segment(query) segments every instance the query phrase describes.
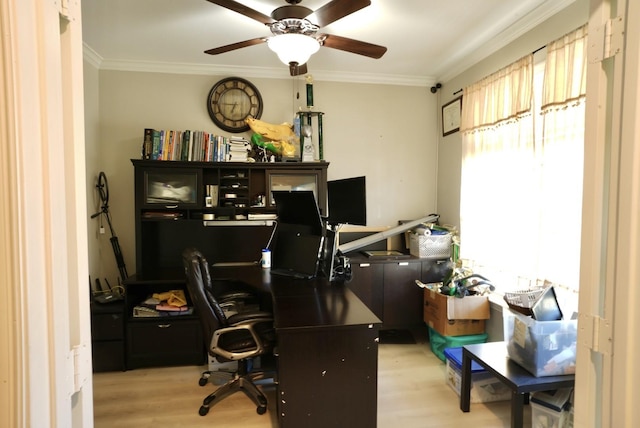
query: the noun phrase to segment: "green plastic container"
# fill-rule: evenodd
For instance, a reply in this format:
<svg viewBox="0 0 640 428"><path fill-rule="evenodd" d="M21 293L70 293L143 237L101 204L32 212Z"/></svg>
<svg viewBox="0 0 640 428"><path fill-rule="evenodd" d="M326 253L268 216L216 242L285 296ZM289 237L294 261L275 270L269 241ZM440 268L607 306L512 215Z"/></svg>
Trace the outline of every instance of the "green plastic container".
<svg viewBox="0 0 640 428"><path fill-rule="evenodd" d="M473 335L455 336L443 336L429 326L429 339L432 352L441 360L445 363L446 359L444 352L445 348L461 347L464 345L484 343L487 341L488 336L486 333Z"/></svg>

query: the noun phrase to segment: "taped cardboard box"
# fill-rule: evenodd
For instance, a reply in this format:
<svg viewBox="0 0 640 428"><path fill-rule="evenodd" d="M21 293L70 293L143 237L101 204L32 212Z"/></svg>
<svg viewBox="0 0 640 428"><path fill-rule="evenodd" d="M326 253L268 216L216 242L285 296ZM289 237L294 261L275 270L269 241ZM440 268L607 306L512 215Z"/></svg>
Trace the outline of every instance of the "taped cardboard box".
<svg viewBox="0 0 640 428"><path fill-rule="evenodd" d="M447 336L455 336L479 334L484 333L485 329L485 320L490 318L490 308L489 301L487 296L467 296L463 298L459 298L451 296L446 296L434 290L425 289L424 294L424 309L423 313L425 323L442 335Z"/></svg>

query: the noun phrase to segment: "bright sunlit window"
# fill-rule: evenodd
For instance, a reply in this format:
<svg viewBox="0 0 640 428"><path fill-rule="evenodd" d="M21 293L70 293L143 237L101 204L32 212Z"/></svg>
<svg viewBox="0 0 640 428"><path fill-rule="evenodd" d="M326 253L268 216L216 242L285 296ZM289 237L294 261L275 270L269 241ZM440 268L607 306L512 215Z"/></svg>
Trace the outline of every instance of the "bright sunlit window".
<svg viewBox="0 0 640 428"><path fill-rule="evenodd" d="M461 241L460 256L464 263L476 272L489 277L502 292L528 289L550 283L567 293L577 293L579 286L579 267L581 226L586 73L586 26L547 45L546 49L530 55L466 88L463 97L462 120L463 144L460 233Z"/></svg>

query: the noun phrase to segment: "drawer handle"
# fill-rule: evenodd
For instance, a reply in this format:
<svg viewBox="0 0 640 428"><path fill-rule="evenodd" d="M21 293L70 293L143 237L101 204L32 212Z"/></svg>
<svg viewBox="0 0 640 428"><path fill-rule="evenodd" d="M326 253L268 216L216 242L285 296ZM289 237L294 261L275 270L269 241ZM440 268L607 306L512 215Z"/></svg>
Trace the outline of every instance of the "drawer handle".
<svg viewBox="0 0 640 428"><path fill-rule="evenodd" d="M158 324L157 327L160 328L167 328L171 327L171 324Z"/></svg>
<svg viewBox="0 0 640 428"><path fill-rule="evenodd" d="M410 264L407 262L398 262L398 266L407 266Z"/></svg>
<svg viewBox="0 0 640 428"><path fill-rule="evenodd" d="M173 209L178 208L178 205L176 204L172 205L165 205L165 208L169 209Z"/></svg>
<svg viewBox="0 0 640 428"><path fill-rule="evenodd" d="M360 262L359 267L370 267L370 264L368 263L361 263Z"/></svg>

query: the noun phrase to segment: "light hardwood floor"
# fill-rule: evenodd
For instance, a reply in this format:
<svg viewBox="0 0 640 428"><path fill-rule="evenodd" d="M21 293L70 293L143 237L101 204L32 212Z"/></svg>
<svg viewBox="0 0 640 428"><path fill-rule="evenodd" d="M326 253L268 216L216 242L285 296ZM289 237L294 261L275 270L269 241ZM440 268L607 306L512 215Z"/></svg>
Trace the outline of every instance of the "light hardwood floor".
<svg viewBox="0 0 640 428"><path fill-rule="evenodd" d="M269 401L268 412L264 415L258 415L252 402L242 393L233 394L211 408L209 414L203 417L197 415L201 400L215 387L209 384L204 387L198 385L199 374L206 367L189 366L165 368L139 369L124 372L100 373L93 375L95 428L125 427L189 427L268 428L277 427L275 408L275 388L271 386L263 388ZM427 427L448 428L494 428L510 426L510 409L508 401L472 404L470 413L464 413L459 410L458 395L445 383L445 365L431 352L428 342L418 334L417 343L408 345L379 344L378 404L378 428L423 428ZM530 410L526 405L525 414L525 428L532 426Z"/></svg>

